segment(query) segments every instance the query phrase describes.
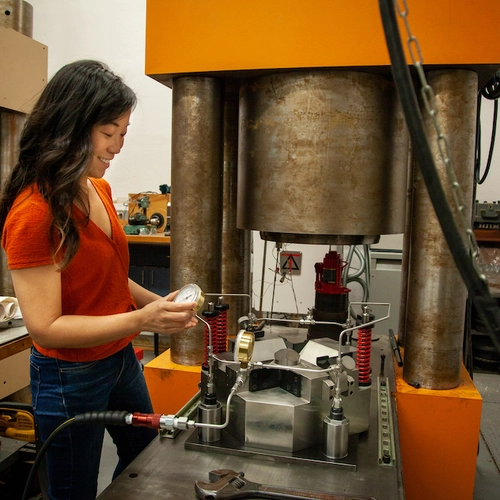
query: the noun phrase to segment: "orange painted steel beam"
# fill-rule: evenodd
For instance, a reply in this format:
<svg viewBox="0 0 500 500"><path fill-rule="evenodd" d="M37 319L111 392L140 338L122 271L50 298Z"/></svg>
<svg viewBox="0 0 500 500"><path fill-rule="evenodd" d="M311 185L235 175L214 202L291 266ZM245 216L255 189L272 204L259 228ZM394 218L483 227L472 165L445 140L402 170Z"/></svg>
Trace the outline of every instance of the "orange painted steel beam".
<svg viewBox="0 0 500 500"><path fill-rule="evenodd" d="M354 2L323 0L286 0L239 2L232 0L147 0L145 73L165 82L172 76L195 73L237 72L267 69L338 67L377 67L390 65L377 2L373 0ZM425 65L456 65L460 67L482 65L500 67L500 45L495 43L500 15L500 2L496 0L484 0L479 7L469 0L408 0L410 26L420 45Z"/></svg>

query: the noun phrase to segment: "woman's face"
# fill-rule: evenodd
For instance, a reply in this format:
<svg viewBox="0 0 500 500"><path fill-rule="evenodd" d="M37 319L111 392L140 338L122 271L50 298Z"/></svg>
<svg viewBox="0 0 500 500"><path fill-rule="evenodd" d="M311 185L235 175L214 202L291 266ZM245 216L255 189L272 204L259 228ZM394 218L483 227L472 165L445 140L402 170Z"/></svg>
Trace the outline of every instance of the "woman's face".
<svg viewBox="0 0 500 500"><path fill-rule="evenodd" d="M92 130L93 158L87 174L89 177L102 178L106 170L110 165L111 160L120 152L124 142L124 138L127 132L131 111L128 111L116 120L111 123L95 125Z"/></svg>

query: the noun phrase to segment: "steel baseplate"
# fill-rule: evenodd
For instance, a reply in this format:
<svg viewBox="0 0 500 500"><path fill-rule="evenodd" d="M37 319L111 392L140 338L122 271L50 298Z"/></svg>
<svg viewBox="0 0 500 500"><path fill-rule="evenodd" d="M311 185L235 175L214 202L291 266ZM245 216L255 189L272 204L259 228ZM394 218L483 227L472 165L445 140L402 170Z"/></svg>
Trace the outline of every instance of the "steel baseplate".
<svg viewBox="0 0 500 500"><path fill-rule="evenodd" d="M300 462L317 463L346 468L352 471L356 471L357 461L358 435L349 436L348 454L346 458L342 459L329 459L323 455L321 445L314 446L306 449L294 452L285 452L274 450L268 450L260 448L252 448L244 446L229 435L223 431L221 440L213 443L207 443L201 442L195 429L185 441L185 449L196 450L206 450L219 452L225 454L256 456L273 460L278 460L290 462Z"/></svg>

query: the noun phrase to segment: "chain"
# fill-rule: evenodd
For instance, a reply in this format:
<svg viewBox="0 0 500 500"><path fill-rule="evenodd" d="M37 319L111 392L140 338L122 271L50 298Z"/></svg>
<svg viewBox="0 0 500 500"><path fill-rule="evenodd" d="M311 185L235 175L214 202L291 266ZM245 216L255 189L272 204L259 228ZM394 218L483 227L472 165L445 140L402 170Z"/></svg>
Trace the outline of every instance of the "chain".
<svg viewBox="0 0 500 500"><path fill-rule="evenodd" d="M408 16L409 12L406 0L401 0L404 8L402 10L398 0L394 0L397 10L399 16L403 19L408 37L407 42L409 51L413 64L416 69L421 85L421 93L425 108L431 118L437 137L437 144L440 156L442 161L445 166L448 179L451 185L454 202L459 214L458 218L465 233L473 264L481 278L485 281L485 277L479 268L481 257L479 249L472 227L470 218L466 212L464 198L462 189L457 179L453 167L448 142L445 136L442 132L437 118L438 112L435 103L435 96L431 87L428 83L423 68L423 60L418 40L412 33L409 25Z"/></svg>

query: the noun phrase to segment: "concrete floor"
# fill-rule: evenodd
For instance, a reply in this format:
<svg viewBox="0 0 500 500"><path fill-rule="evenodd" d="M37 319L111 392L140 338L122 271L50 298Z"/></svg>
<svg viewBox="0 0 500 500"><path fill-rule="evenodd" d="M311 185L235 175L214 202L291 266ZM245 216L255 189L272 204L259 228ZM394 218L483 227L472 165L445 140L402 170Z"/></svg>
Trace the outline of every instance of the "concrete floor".
<svg viewBox="0 0 500 500"><path fill-rule="evenodd" d="M107 431L105 434L105 438L101 457L100 472L98 480L98 495L111 483L114 470L118 461L114 445Z"/></svg>
<svg viewBox="0 0 500 500"><path fill-rule="evenodd" d="M495 500L500 498L500 374L488 373L474 373L474 382L483 399L483 407L480 442L477 463L475 488L473 500ZM106 433L101 462L98 495L110 484L113 472L117 462L116 452L110 436ZM144 365L154 357L153 351L144 351Z"/></svg>
<svg viewBox="0 0 500 500"><path fill-rule="evenodd" d="M477 458L474 500L492 500L500 498L500 378L500 374L478 372L473 375L474 382L483 399L483 405L481 425L481 433L478 457Z"/></svg>
<svg viewBox="0 0 500 500"><path fill-rule="evenodd" d="M98 495L111 483L114 470L115 470L118 460L116 453L116 449L109 434L105 431L105 437L103 445L103 449L101 457L100 472L98 480ZM141 362L144 365L155 358L153 350L144 350L143 351L144 356Z"/></svg>

